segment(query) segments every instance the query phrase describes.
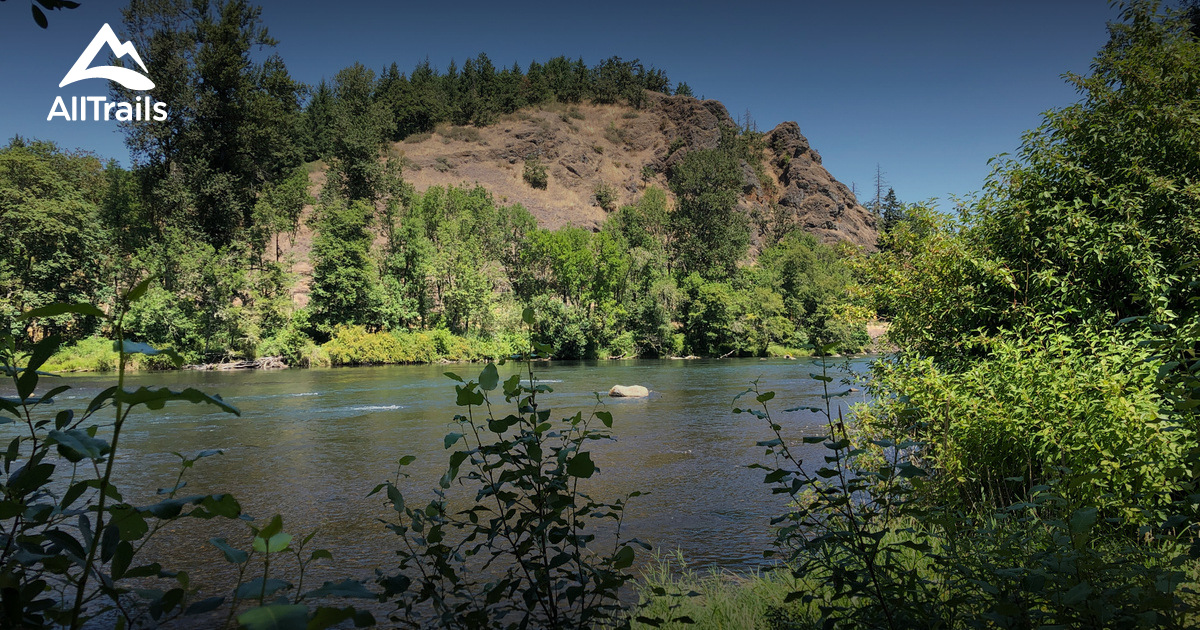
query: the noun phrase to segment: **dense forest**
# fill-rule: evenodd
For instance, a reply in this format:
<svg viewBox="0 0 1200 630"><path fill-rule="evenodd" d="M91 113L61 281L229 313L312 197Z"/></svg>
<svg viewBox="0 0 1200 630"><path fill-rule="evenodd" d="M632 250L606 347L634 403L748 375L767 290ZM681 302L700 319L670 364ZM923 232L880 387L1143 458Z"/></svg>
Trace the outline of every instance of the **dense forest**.
<svg viewBox="0 0 1200 630"><path fill-rule="evenodd" d="M405 74L394 63L379 74L357 63L313 87L292 80L255 6L231 1L200 10L188 3L132 4L125 12L125 26L151 66L166 69L152 96L162 102L179 103L167 121L128 123L123 127L135 164L129 170L90 154L18 137L0 151L0 225L11 238L0 244L0 318L5 330L29 342L52 332L78 344L53 364L59 369L101 369L115 365L105 327L95 318L63 315L51 322L16 322L18 312L56 302L104 303L110 313L118 291L150 273L157 279L123 324L129 338L175 349L194 363L281 355L289 365L415 362L504 356L512 352L524 307L539 313L539 335L562 358L794 355L816 340L856 353L870 344L863 325L871 313L846 262L856 253L823 244L800 230L773 232L751 249L750 218L735 208L742 183L740 163L762 164L765 135L748 128L725 128L719 147L693 150L665 172L669 192L646 184L636 204L618 208L601 198L609 217L597 232L568 226L547 232L521 205L501 205L487 190L467 185L414 190L404 179L406 163L391 143L444 126L485 126L522 109L586 102L644 108L648 91L669 93L672 84L662 71L614 57L592 66L564 57L499 69L483 54L440 72L424 61ZM292 301L295 261L287 245L301 232L312 235L310 302L300 309ZM528 155L524 173L528 186L545 188L545 169L537 155ZM691 94L682 82L673 92Z"/></svg>

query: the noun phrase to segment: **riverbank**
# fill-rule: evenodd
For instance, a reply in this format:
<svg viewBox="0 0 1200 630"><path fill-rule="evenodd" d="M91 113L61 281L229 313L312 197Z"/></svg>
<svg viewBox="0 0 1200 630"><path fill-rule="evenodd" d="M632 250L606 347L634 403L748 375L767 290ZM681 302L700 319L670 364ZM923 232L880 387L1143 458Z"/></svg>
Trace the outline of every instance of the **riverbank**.
<svg viewBox="0 0 1200 630"><path fill-rule="evenodd" d="M505 333L489 339L458 336L446 330L368 332L362 327L346 327L338 331L330 341L319 345L311 342L291 348L272 345L267 355L246 357L228 356L215 361L192 360L180 368L187 370L216 371L379 365L412 365L478 363L510 356L524 348L528 341L524 335ZM66 347L49 359L43 369L56 373L103 373L117 370L118 358L110 340L95 335ZM773 358L798 359L814 356L813 348L793 347L770 344L759 354L746 353L721 357L673 356L664 358L680 360L692 360L708 358ZM165 356L131 355L125 368L132 372L173 370L178 368ZM867 326L872 342L866 353L849 353L840 356L861 356L890 351L886 340L887 322L873 322ZM592 358L599 360L623 360L645 358L627 349L600 348Z"/></svg>

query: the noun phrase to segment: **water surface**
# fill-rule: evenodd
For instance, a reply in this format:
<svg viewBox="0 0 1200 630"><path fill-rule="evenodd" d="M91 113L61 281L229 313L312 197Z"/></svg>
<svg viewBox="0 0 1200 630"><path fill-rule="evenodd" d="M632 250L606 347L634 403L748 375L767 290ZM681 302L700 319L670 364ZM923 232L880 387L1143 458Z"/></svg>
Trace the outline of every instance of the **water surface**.
<svg viewBox="0 0 1200 630"><path fill-rule="evenodd" d="M393 477L399 456L417 455L404 486L410 502L428 495L447 464L441 438L454 426L454 383L442 374L449 370L476 379L482 365L431 365L271 371L152 373L131 376L129 385L190 386L219 394L242 410L241 417L215 412L212 407L175 403L158 412L139 410L127 424L121 440L117 472L127 497L151 501L154 488L172 486L178 469L176 453L220 448L224 454L202 460L188 474L188 492L233 492L248 513L260 519L282 513L288 531L300 534L319 529L315 544L331 550L340 563L335 574L367 577L377 568L389 569L396 538L378 522L392 512L376 497L365 496L377 483ZM762 473L745 467L763 460L763 449L754 443L773 437L765 423L747 414L732 414L733 398L757 378L762 389L778 392L770 408L792 439L822 431L824 418L809 411L784 413L789 406L820 405L821 384L808 376L819 369L812 360L741 360L561 362L536 364L535 374L555 391L539 400L559 418L596 407L595 391L606 392L613 384L644 385L654 392L650 399L612 399L602 394L603 409L613 413L615 443L595 443L593 458L601 469L588 490L595 496L611 499L635 490L651 493L629 502L624 530L665 551L679 549L690 563L742 570L759 566L771 540L770 518L782 512L786 502L762 483ZM204 541L217 534L246 545L244 523L174 523L149 549L166 566L189 570L199 582L226 579L220 555ZM75 389L58 404L79 407L114 380L113 376L68 377ZM802 447L816 466L823 455L821 447ZM854 371L866 371L867 359L854 359L849 365ZM521 368L512 364L499 367L503 379ZM858 392L838 401L843 405L863 400ZM835 381L835 391L848 387Z"/></svg>

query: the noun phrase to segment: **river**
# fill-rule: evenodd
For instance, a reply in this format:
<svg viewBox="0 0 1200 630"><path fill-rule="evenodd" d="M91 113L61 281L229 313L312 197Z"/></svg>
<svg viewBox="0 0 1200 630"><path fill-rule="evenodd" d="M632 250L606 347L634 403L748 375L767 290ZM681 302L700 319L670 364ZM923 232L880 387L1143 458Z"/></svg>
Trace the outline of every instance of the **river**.
<svg viewBox="0 0 1200 630"><path fill-rule="evenodd" d="M476 379L482 366L464 364L269 371L148 373L130 376L130 386L196 387L219 395L242 410L240 417L213 411L214 407L175 403L160 411L139 410L127 423L119 449L118 476L127 498L152 501L154 488L173 485L180 453L219 448L223 454L200 460L188 474L188 493L233 492L247 513L261 520L282 513L286 530L299 535L319 529L312 545L332 551L338 570L316 575L369 577L376 566L388 570L397 539L377 521L390 513L379 497L365 496L379 482L393 477L399 456L416 455L404 487L410 502L427 496L447 464L441 438L454 426L454 384L444 371ZM660 552L679 550L691 565L746 570L760 566L771 541L770 518L785 509L785 500L762 483L762 473L745 466L765 459L757 441L772 438L765 423L749 415L731 413L733 398L757 378L762 389L777 391L771 409L793 439L823 431L824 417L810 412L783 413L789 406L821 404L821 384L808 375L821 369L811 360L738 360L555 362L536 364L537 379L555 389L538 401L558 419L596 406L595 391L606 392L613 384L644 385L654 392L649 399L614 399L602 394L603 408L614 415L614 443L595 443L593 457L600 469L589 490L594 496L612 499L635 490L651 493L629 502L624 531L651 543ZM167 567L189 570L201 583L226 579L220 554L205 541L217 534L248 547L245 525L238 522L173 523L173 531L160 532L149 552ZM73 388L57 405L79 407L115 379L111 376L67 377ZM858 358L842 364L831 376L865 373L870 359ZM816 466L824 453L820 445L803 447ZM834 401L844 406L863 400L863 393ZM499 367L502 379L522 367L511 364ZM835 380L832 390L847 388Z"/></svg>

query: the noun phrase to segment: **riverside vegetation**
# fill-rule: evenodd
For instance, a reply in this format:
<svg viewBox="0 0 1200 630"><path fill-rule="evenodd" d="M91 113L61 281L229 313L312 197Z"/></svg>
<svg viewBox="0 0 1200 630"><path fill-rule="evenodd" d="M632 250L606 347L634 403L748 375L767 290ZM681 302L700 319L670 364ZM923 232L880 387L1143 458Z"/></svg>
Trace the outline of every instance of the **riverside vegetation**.
<svg viewBox="0 0 1200 630"><path fill-rule="evenodd" d="M1078 104L1047 113L1043 126L1027 134L1018 158L999 161L980 198L962 206L957 220L915 205L880 240L880 253L841 263L870 291L860 298L889 319L899 351L876 364L870 402L843 418L830 403L841 394L825 371L811 375L828 385L822 402L809 408L827 420L824 433L797 436L770 407L775 395L754 386L733 403L762 426L763 482L791 502L776 519L778 569L735 581L675 572L665 563L633 583L641 595L639 605L617 610L636 544L592 521L618 520L625 500L591 499L579 485L600 470L583 446L608 436L613 418L600 411L555 422L540 401L549 388L520 378L501 384L492 364L471 381L454 376L461 415L445 441L450 463L432 502L417 508L397 487L408 458L400 459L396 482L375 489L391 503L400 552L398 573L382 571L375 582L333 581L312 592L270 573L272 554L300 551L277 518L249 531L253 555L221 540L212 543L251 580L230 587L234 598L188 602L188 577L151 566L131 571L136 542L159 531L157 518L237 518L236 502L224 496L178 496L178 481L158 505L124 505L109 480L121 427L131 408L184 400L235 410L215 395L121 388L127 354L175 362L177 355L125 337L124 325L156 288L147 280L110 297L111 311L79 304L43 307L14 319L22 335L3 357L17 393L2 409L25 428L5 454L3 612L18 624L75 626L103 609L130 621L227 607L227 617L254 628L318 628L345 621L368 626L375 617L348 605L320 605L323 598L373 597L388 602L390 622L454 627L589 626L686 627L1187 627L1195 625L1200 553L1200 449L1195 445L1200 392L1200 92L1200 9L1171 10L1140 1L1126 6L1088 76L1068 76L1082 96ZM63 335L89 324L113 331L119 382L77 416L46 407L61 390L35 394L39 372ZM690 270L678 285L705 304L734 298L736 285L700 260L678 260ZM518 357L528 360L556 351L568 328L540 323L533 303L516 318L528 333ZM370 213L360 199L323 195L333 229L354 231ZM699 316L684 343L719 343L724 337ZM473 508L451 514L444 495L455 488L475 493ZM821 259L811 240L791 235L777 246ZM820 462L802 461L795 447L800 442L825 445ZM370 241L341 239L353 260L368 259ZM502 567L498 578L482 582L470 571L483 562ZM35 319L44 338L19 357ZM517 411L504 417L491 408L501 394ZM756 273L772 264L766 249L757 265L727 273ZM115 412L115 423L88 427L100 410ZM677 192L676 214L687 217L688 195ZM577 285L565 283L563 305L572 305ZM712 190L696 194L704 205L722 197ZM718 164L730 145L700 159ZM307 326L319 331L322 316L315 310ZM314 562L328 555L313 550L299 558ZM156 578L171 587L124 582Z"/></svg>

